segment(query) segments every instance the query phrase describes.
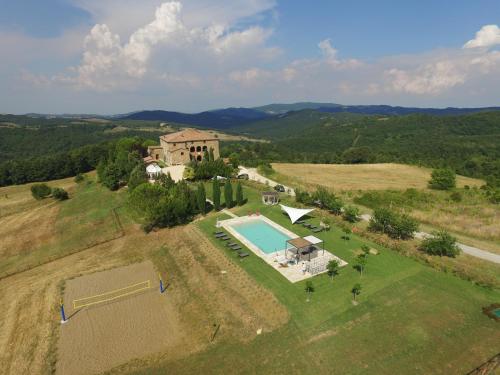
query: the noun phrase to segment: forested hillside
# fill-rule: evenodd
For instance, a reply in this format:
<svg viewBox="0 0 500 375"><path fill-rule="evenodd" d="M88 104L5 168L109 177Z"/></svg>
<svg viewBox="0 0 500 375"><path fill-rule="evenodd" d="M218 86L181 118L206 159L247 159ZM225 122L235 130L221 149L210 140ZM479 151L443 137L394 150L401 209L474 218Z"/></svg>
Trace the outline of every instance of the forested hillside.
<svg viewBox="0 0 500 375"><path fill-rule="evenodd" d="M158 122L136 121L81 120L57 118L36 118L25 116L0 115L0 163L10 160L21 160L27 158L64 152L86 145L95 144L105 141L109 141L129 136L138 136L144 138L156 139L162 131L159 127Z"/></svg>
<svg viewBox="0 0 500 375"><path fill-rule="evenodd" d="M424 165L432 167L447 166L454 168L457 172L469 176L487 178L500 178L500 112L493 112L456 116L437 116L418 114L403 116L369 116L354 114L331 114L310 110L285 114L277 118L260 121L235 128L232 130L254 136L272 139L272 143L254 145L250 144L240 145L233 144L225 150L226 153L239 152L242 159L254 164L263 161L331 163L399 162Z"/></svg>

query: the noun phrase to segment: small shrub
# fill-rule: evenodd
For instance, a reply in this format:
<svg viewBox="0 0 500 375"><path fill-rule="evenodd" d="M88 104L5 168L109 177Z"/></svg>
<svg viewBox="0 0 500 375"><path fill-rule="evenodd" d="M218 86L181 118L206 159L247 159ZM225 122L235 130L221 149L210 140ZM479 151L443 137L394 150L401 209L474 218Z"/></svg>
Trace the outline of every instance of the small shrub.
<svg viewBox="0 0 500 375"><path fill-rule="evenodd" d="M450 199L455 202L461 202L462 200L462 194L460 193L461 192L455 191L450 194Z"/></svg>
<svg viewBox="0 0 500 375"><path fill-rule="evenodd" d="M79 173L75 176L74 181L74 182L79 183L84 181L85 180L85 176L83 174Z"/></svg>
<svg viewBox="0 0 500 375"><path fill-rule="evenodd" d="M31 191L32 195L36 200L40 200L45 198L49 196L50 195L52 191L50 187L46 184L42 183L40 184L35 184L31 186Z"/></svg>
<svg viewBox="0 0 500 375"><path fill-rule="evenodd" d="M445 167L444 169L434 169L431 175L431 178L428 184L430 189L444 190L448 190L452 189L456 187L456 176L454 171Z"/></svg>
<svg viewBox="0 0 500 375"><path fill-rule="evenodd" d="M353 206L346 206L344 209L343 213L342 217L343 215L344 220L349 221L347 222L353 223L358 222L360 219L359 214L359 210L357 207Z"/></svg>
<svg viewBox="0 0 500 375"><path fill-rule="evenodd" d="M67 200L69 197L67 191L62 188L59 188L57 187L52 189L52 195L55 199L60 201Z"/></svg>

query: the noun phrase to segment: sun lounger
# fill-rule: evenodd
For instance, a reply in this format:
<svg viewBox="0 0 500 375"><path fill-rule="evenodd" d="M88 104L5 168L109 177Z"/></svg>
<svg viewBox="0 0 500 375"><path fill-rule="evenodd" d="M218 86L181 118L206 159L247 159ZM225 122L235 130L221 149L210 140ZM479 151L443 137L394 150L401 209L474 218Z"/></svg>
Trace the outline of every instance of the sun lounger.
<svg viewBox="0 0 500 375"><path fill-rule="evenodd" d="M307 228L310 228L311 226L311 224L307 223L303 223L302 225Z"/></svg>
<svg viewBox="0 0 500 375"><path fill-rule="evenodd" d="M312 229L312 232L317 233L322 231L324 229L320 228L315 228L317 229Z"/></svg>
<svg viewBox="0 0 500 375"><path fill-rule="evenodd" d="M238 244L234 242L229 242L231 243L227 243L226 246L231 247L237 245L238 245Z"/></svg>
<svg viewBox="0 0 500 375"><path fill-rule="evenodd" d="M305 220L299 220L295 222L298 224L304 224L305 222Z"/></svg>
<svg viewBox="0 0 500 375"><path fill-rule="evenodd" d="M241 258L248 257L250 254L246 252L240 251L238 251L238 256Z"/></svg>
<svg viewBox="0 0 500 375"><path fill-rule="evenodd" d="M220 238L226 236L227 236L227 234L223 232L224 233L216 234L215 235L216 238Z"/></svg>
<svg viewBox="0 0 500 375"><path fill-rule="evenodd" d="M219 237L219 239L225 241L230 240L230 237L226 235L226 236Z"/></svg>
<svg viewBox="0 0 500 375"><path fill-rule="evenodd" d="M318 229L318 227L314 225L310 225L309 228L313 230L316 229Z"/></svg>
<svg viewBox="0 0 500 375"><path fill-rule="evenodd" d="M223 231L215 231L214 234L215 235L223 234L225 232Z"/></svg>
<svg viewBox="0 0 500 375"><path fill-rule="evenodd" d="M230 247L231 250L237 251L242 249L242 247L238 245Z"/></svg>

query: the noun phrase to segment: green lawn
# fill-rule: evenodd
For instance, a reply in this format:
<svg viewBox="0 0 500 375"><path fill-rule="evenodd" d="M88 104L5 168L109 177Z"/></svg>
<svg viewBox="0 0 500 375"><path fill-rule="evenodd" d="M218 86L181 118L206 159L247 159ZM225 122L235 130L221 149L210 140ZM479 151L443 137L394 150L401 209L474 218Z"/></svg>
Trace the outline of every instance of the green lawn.
<svg viewBox="0 0 500 375"><path fill-rule="evenodd" d="M290 322L277 331L266 333L249 343L221 342L206 351L180 361L163 363L139 373L221 373L288 373L411 374L464 374L499 352L500 326L480 312L482 307L500 301L500 292L479 287L451 275L439 272L388 249L369 243L380 251L380 255L370 255L364 276L352 268L355 253L365 241L353 235L350 241L341 240L342 232L337 228L318 234L325 242L326 248L349 263L332 282L326 274L312 278L315 289L310 302L306 302L305 281L293 284L254 254L241 261L212 236L217 215L211 215L197 224L220 249L244 269L259 283L274 293L290 312ZM258 209L263 214L299 235L311 234L305 228L291 224L278 207L266 207L260 203L260 193L249 185L244 190L249 204L232 210L240 215ZM363 284L358 306L352 304L351 287L358 282Z"/></svg>

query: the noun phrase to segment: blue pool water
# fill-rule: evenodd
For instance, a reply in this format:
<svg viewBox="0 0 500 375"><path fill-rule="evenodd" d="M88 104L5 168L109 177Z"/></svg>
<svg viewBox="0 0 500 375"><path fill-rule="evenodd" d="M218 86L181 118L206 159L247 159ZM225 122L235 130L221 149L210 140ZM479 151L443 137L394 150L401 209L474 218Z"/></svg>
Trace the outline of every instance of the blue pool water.
<svg viewBox="0 0 500 375"><path fill-rule="evenodd" d="M262 220L253 220L246 223L232 225L232 228L265 253L268 254L285 249L287 240L292 239L289 236Z"/></svg>
<svg viewBox="0 0 500 375"><path fill-rule="evenodd" d="M493 313L496 317L500 318L500 308L499 308L495 310L494 309Z"/></svg>

